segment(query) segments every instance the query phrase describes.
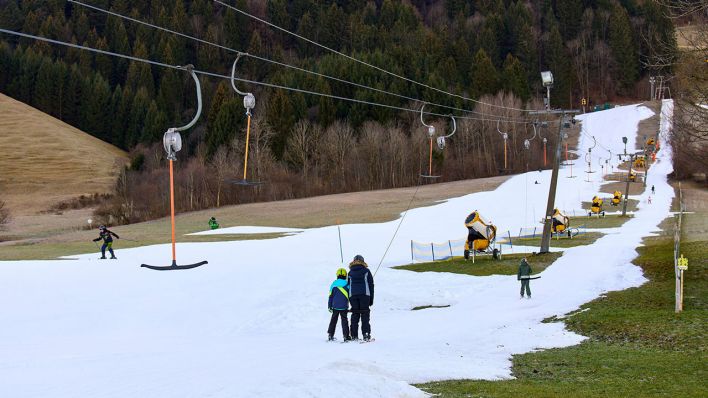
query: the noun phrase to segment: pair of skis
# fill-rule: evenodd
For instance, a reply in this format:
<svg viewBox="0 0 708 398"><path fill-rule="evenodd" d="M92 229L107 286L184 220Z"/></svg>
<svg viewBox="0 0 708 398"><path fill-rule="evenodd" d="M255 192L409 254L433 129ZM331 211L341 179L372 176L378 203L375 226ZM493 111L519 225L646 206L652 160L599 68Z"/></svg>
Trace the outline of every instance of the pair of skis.
<svg viewBox="0 0 708 398"><path fill-rule="evenodd" d="M330 343L337 342L341 344L353 343L358 342L359 344L363 344L370 343L375 341L375 338L371 338L368 340L362 339L338 341L336 338L332 338L334 339L328 340L326 341Z"/></svg>

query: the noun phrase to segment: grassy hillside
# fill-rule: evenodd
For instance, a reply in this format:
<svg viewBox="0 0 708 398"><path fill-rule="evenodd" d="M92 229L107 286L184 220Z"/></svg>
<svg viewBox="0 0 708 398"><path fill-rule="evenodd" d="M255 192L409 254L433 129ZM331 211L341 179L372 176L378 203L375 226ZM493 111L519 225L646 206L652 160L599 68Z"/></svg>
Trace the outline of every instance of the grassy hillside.
<svg viewBox="0 0 708 398"><path fill-rule="evenodd" d="M102 141L25 104L0 94L0 189L11 210L23 214L43 210L58 202L87 194L111 192L120 168L127 160L126 153Z"/></svg>
<svg viewBox="0 0 708 398"><path fill-rule="evenodd" d="M12 220L2 234L0 241L13 237L35 237L39 234L75 227L90 217L91 209L74 210L58 214L45 212L54 205L85 195L111 192L120 168L128 161L126 153L32 107L0 94L0 199L4 200L11 213Z"/></svg>

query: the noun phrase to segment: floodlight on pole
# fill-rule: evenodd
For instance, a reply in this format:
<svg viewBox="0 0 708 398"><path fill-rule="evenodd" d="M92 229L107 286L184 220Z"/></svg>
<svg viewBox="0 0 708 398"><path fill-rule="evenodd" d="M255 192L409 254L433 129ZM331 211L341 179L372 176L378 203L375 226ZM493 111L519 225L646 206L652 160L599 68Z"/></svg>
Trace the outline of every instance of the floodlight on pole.
<svg viewBox="0 0 708 398"><path fill-rule="evenodd" d="M541 73L542 83L544 87L546 87L547 91L546 102L546 109L550 109L550 90L552 86L553 88L554 80L553 75L551 71L544 71L542 72Z"/></svg>

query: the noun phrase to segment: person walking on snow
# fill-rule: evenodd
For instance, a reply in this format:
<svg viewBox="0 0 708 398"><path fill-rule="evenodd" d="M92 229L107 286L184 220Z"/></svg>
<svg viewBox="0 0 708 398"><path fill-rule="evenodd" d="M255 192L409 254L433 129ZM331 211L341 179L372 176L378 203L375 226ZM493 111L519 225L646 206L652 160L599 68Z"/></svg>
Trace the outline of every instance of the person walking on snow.
<svg viewBox="0 0 708 398"><path fill-rule="evenodd" d="M113 238L120 239L118 235L109 230L102 224L99 228L99 237L92 241L97 242L103 240L104 242L101 248L102 256L100 259L106 259L105 252L107 248L111 255L110 259L117 259L112 248Z"/></svg>
<svg viewBox="0 0 708 398"><path fill-rule="evenodd" d="M331 341L335 340L334 335L338 319L341 318L342 329L344 341L349 341L351 340L347 315L349 307L349 295L347 281L347 271L343 268L339 268L336 273L337 279L331 284L329 293L328 306L329 310L332 314L328 329L328 340Z"/></svg>
<svg viewBox="0 0 708 398"><path fill-rule="evenodd" d="M354 341L358 339L358 329L360 318L362 322L362 334L365 341L371 340L370 313L370 306L372 306L374 301L374 283L373 276L364 260L363 256L357 254L349 266L350 270L348 275L349 295L352 315L351 320L351 337Z"/></svg>
<svg viewBox="0 0 708 398"><path fill-rule="evenodd" d="M529 300L531 298L530 283L530 277L532 270L525 257L521 261L519 267L517 275L517 280L521 281L521 285L520 294L522 299L524 296L524 289Z"/></svg>
<svg viewBox="0 0 708 398"><path fill-rule="evenodd" d="M652 185L651 190L652 194L655 194L655 187L656 186Z"/></svg>

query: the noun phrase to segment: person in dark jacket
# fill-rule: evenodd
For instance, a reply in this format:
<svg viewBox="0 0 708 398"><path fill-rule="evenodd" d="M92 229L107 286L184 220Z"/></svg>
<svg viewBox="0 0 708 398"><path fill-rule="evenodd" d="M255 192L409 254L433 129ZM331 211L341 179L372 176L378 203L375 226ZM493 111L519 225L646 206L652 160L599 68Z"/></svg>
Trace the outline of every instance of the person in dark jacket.
<svg viewBox="0 0 708 398"><path fill-rule="evenodd" d="M328 340L333 341L338 318L341 318L344 341L351 340L347 315L349 307L349 295L347 281L347 272L343 267L336 271L337 279L331 284L329 293L328 306L329 310L332 314L328 329Z"/></svg>
<svg viewBox="0 0 708 398"><path fill-rule="evenodd" d="M113 238L119 239L119 236L106 228L105 226L101 225L99 228L99 237L92 241L97 242L103 240L104 242L101 248L102 256L100 259L106 259L105 252L107 248L111 255L110 259L117 259L112 248Z"/></svg>
<svg viewBox="0 0 708 398"><path fill-rule="evenodd" d="M530 277L532 270L525 257L522 259L518 269L517 278L521 283L521 287L520 294L522 299L524 296L524 289L529 300L531 298L530 283Z"/></svg>
<svg viewBox="0 0 708 398"><path fill-rule="evenodd" d="M349 266L350 270L348 275L349 295L352 315L351 320L351 336L353 340L358 339L358 329L360 318L362 322L362 334L365 341L371 340L370 313L370 306L372 306L374 301L374 283L373 276L361 255L356 255Z"/></svg>

